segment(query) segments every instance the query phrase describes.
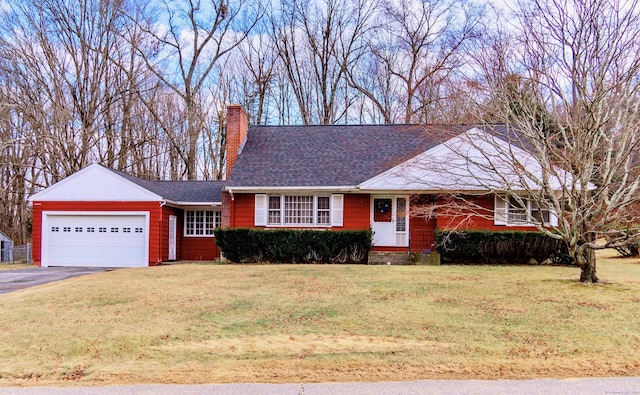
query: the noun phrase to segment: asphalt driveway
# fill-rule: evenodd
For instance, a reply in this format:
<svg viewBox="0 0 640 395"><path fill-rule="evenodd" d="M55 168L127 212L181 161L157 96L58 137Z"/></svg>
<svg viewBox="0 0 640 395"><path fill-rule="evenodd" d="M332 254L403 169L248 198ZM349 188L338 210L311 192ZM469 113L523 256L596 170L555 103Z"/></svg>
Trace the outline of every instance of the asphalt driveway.
<svg viewBox="0 0 640 395"><path fill-rule="evenodd" d="M8 270L0 271L0 294L56 281L59 281L78 276L112 270L114 270L110 268L82 267L51 267L47 268L37 267L24 269Z"/></svg>
<svg viewBox="0 0 640 395"><path fill-rule="evenodd" d="M640 377L625 378L538 379L530 380L500 380L496 381L470 380L431 380L408 382L293 384L254 384L173 385L141 384L137 385L73 388L38 387L30 388L0 387L0 393L15 395L37 395L41 394L60 395L171 395L175 394L194 395L251 395L255 394L266 395L389 395L412 395L419 394L442 395L460 394L469 395L510 395L514 394L525 395L572 395L576 394L587 395L640 395Z"/></svg>

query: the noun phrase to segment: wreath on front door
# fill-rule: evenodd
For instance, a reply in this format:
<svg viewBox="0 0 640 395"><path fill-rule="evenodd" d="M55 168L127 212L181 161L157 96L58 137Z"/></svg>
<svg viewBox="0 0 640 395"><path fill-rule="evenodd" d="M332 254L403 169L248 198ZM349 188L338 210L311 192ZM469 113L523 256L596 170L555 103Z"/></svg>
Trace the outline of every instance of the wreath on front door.
<svg viewBox="0 0 640 395"><path fill-rule="evenodd" d="M376 209L379 213L384 214L388 213L390 210L390 201L385 199L386 200L378 200L376 203Z"/></svg>

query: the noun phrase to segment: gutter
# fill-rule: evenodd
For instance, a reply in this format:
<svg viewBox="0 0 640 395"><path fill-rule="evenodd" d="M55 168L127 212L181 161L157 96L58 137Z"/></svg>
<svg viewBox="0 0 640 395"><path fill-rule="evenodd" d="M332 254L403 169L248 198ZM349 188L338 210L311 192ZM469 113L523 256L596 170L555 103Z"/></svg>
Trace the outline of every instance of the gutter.
<svg viewBox="0 0 640 395"><path fill-rule="evenodd" d="M188 201L184 202L176 201L164 200L161 202L161 206L167 204L171 206L177 207L190 206L221 206L223 202L196 202Z"/></svg>
<svg viewBox="0 0 640 395"><path fill-rule="evenodd" d="M278 186L256 186L252 187L224 187L223 190L228 192L233 195L233 191L248 193L250 192L261 193L289 191L307 191L314 192L312 191L343 192L360 192L358 186L325 186L319 187L315 186L284 186L286 187Z"/></svg>

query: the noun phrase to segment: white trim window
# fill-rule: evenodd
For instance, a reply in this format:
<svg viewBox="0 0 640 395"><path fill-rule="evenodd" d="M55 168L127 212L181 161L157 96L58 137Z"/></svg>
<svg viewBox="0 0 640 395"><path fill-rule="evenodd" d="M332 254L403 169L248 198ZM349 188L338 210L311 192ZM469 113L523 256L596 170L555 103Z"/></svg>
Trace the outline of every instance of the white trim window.
<svg viewBox="0 0 640 395"><path fill-rule="evenodd" d="M256 200L255 223L256 226L298 226L319 227L342 226L343 200L343 195L270 195L258 194L254 196Z"/></svg>
<svg viewBox="0 0 640 395"><path fill-rule="evenodd" d="M202 236L207 237L214 237L214 229L221 226L221 211L217 210L185 210L184 229L184 235L190 237L198 237Z"/></svg>
<svg viewBox="0 0 640 395"><path fill-rule="evenodd" d="M496 195L494 201L494 225L522 226L532 226L541 222L546 226L557 226L558 222L557 216L551 209L539 207L535 201L525 197L517 198L513 196L506 197Z"/></svg>

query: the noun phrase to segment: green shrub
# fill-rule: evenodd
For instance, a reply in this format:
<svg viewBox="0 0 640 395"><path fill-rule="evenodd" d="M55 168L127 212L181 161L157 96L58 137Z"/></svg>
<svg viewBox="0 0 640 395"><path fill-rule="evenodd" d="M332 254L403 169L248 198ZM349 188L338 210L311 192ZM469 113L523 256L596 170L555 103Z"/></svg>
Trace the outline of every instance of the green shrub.
<svg viewBox="0 0 640 395"><path fill-rule="evenodd" d="M566 245L563 241L551 238L540 232L506 231L437 231L436 236L437 251L441 254L442 263L477 264L528 264L533 259L539 263L550 260L552 264L565 265L571 265Z"/></svg>
<svg viewBox="0 0 640 395"><path fill-rule="evenodd" d="M295 263L366 263L371 244L372 231L326 231L282 229L267 230L263 229L225 229L219 228L214 231L217 244L223 254L229 261L247 263L258 262Z"/></svg>

